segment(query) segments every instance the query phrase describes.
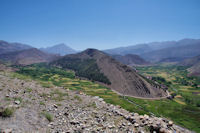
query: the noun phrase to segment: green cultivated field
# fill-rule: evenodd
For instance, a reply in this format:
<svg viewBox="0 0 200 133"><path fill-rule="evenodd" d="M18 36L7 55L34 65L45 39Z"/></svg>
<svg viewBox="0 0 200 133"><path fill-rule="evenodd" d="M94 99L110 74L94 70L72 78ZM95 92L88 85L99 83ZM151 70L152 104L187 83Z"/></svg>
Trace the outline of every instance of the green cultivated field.
<svg viewBox="0 0 200 133"><path fill-rule="evenodd" d="M141 114L153 114L157 116L161 116L172 120L179 125L200 133L200 88L197 86L200 85L200 79L192 77L187 77L186 68L182 67L172 66L163 66L143 67L137 68L142 75L147 76L152 76L154 81L155 80L160 83L167 85L171 94L175 97L173 100L166 99L160 100L146 100L138 99L130 97L126 97L120 96L112 91L110 89L93 82L87 80L83 80L76 78L74 72L70 71L65 71L57 68L49 67L44 64L37 65L33 65L26 67L20 67L18 72L12 74L12 76L24 79L32 79L36 80L40 82L42 86L49 88L54 85L57 86L61 86L67 89L69 89L83 92L89 95L99 96L109 103L120 106L132 112L137 112Z"/></svg>

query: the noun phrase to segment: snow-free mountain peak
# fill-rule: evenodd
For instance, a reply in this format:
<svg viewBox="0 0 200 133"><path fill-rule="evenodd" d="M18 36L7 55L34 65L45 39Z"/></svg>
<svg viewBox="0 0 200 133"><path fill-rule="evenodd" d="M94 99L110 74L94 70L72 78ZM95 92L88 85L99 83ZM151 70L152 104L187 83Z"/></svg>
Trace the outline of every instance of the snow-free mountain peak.
<svg viewBox="0 0 200 133"><path fill-rule="evenodd" d="M49 47L39 49L42 50L44 52L53 54L57 54L64 55L76 53L76 50L75 50L71 48L65 44L63 43L62 43Z"/></svg>

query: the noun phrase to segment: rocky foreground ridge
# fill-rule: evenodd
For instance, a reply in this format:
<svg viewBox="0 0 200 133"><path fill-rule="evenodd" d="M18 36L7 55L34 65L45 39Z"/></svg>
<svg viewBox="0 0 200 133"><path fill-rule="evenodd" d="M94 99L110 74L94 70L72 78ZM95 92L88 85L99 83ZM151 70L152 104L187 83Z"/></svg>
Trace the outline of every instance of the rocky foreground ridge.
<svg viewBox="0 0 200 133"><path fill-rule="evenodd" d="M12 78L1 73L0 76L0 133L22 133L26 132L31 133L50 133L77 133L104 132L109 133L111 132L116 133L120 132L135 133L146 133L151 132L158 133L190 133L191 131L182 128L172 123L174 122L165 119L152 116L144 115L140 115L136 113L132 113L125 110L117 106L105 103L103 99L98 97L89 96L79 92L66 89L60 87L56 87L46 88L41 86L38 82L29 80L30 81L26 81L15 78ZM11 116L5 115L5 110L9 108L13 110L13 115L11 112L10 115Z"/></svg>

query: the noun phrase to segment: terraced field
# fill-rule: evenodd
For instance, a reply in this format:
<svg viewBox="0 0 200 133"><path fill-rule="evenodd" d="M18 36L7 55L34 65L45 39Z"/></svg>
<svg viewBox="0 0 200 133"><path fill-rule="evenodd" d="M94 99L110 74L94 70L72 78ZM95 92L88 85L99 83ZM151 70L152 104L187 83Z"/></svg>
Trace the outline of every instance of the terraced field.
<svg viewBox="0 0 200 133"><path fill-rule="evenodd" d="M173 99L179 103L185 104L192 105L195 107L200 107L200 77L188 77L187 74L186 67L177 66L173 66L169 65L170 66L159 66L143 67L137 68L139 72L143 75L150 77L153 79L163 78L165 80L158 80L157 82L168 86L170 93L176 97Z"/></svg>
<svg viewBox="0 0 200 133"><path fill-rule="evenodd" d="M160 67L147 67L137 68L141 74L151 76L159 76L165 79L164 81L156 81L165 84L169 87L169 90L172 95L176 95L173 100L166 99L160 100L146 100L129 97L120 96L108 88L91 81L76 78L74 72L67 70L67 71L56 68L50 68L45 65L33 65L27 67L19 68L19 71L15 73L12 73L12 76L28 80L28 79L32 79L37 80L45 87L57 86L61 86L67 89L75 90L79 93L83 93L95 96L99 96L105 100L106 102L118 105L130 111L135 112L142 114L153 114L153 115L165 117L172 120L179 125L195 131L200 133L200 114L199 101L200 97L199 92L200 92L200 88L197 87L199 82L197 78L187 78L185 68L180 68L169 66L171 67L158 66ZM192 85L186 85L185 80L190 83Z"/></svg>
<svg viewBox="0 0 200 133"><path fill-rule="evenodd" d="M155 101L150 103L158 103L151 107L153 107L159 106L160 103L162 103L162 108L158 108L158 114L160 114L166 117L166 116L173 119L174 120L179 124L192 129L198 132L200 132L200 127L198 123L200 123L200 78L198 77L188 77L187 74L186 67L171 65L161 65L159 66L139 67L136 69L140 72L139 73L145 76L149 77L153 79L158 79L163 78L165 80L159 80L155 81L158 82L167 86L170 93L170 94L175 97L171 100L165 100L161 102ZM156 113L156 110L152 111ZM165 109L165 104L167 106ZM149 110L153 110L153 108L152 109ZM156 77L158 78L153 78Z"/></svg>

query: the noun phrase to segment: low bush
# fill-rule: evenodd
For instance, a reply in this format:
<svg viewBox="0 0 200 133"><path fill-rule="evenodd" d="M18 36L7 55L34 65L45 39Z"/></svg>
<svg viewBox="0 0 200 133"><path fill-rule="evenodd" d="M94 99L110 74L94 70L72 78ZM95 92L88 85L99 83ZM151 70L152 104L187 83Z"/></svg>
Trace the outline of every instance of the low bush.
<svg viewBox="0 0 200 133"><path fill-rule="evenodd" d="M77 96L74 96L74 99L79 101L80 103L82 100L79 96L75 95Z"/></svg>
<svg viewBox="0 0 200 133"><path fill-rule="evenodd" d="M12 108L7 107L7 108L1 110L3 111L0 111L0 116L3 117L11 117L15 111L15 110L16 109Z"/></svg>
<svg viewBox="0 0 200 133"><path fill-rule="evenodd" d="M53 117L50 113L46 112L42 112L42 115L45 116L46 119L50 122L54 121L53 120Z"/></svg>

